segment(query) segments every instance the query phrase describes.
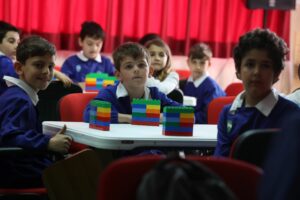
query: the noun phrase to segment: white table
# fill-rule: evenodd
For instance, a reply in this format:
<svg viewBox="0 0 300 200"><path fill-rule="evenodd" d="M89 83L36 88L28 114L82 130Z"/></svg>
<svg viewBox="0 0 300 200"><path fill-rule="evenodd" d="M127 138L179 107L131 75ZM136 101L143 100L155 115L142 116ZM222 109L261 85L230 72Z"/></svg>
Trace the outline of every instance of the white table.
<svg viewBox="0 0 300 200"><path fill-rule="evenodd" d="M120 150L129 150L138 147L156 146L165 147L215 147L217 139L217 125L194 125L193 136L168 136L162 135L162 126L145 126L126 124L111 124L110 131L103 131L89 128L89 124L82 122L68 122L46 121L43 124L43 130L44 134L52 134L58 132L66 123L67 129L65 134L69 135L77 142L101 149Z"/></svg>

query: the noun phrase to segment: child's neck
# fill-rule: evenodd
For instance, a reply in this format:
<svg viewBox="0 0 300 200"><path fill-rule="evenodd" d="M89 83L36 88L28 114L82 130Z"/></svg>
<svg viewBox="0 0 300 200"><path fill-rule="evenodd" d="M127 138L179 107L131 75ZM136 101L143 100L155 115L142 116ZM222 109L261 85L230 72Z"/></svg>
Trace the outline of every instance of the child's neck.
<svg viewBox="0 0 300 200"><path fill-rule="evenodd" d="M142 89L127 89L128 94L130 98L130 99L139 98L143 98L145 93L144 88L140 88Z"/></svg>

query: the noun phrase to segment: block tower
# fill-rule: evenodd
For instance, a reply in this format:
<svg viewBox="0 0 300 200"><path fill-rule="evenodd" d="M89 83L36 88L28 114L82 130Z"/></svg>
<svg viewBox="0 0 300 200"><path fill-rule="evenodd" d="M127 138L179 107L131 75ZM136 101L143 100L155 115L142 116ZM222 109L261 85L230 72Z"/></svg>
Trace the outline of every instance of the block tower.
<svg viewBox="0 0 300 200"><path fill-rule="evenodd" d="M133 99L132 104L132 124L137 125L142 125L159 126L160 118L160 100L154 100L148 99L150 100L140 99Z"/></svg>
<svg viewBox="0 0 300 200"><path fill-rule="evenodd" d="M92 100L90 104L91 104L90 115L89 127L92 128L107 131L110 129L111 111L111 103L103 101L96 100Z"/></svg>
<svg viewBox="0 0 300 200"><path fill-rule="evenodd" d="M91 92L97 92L102 88L104 88L108 86L109 85L113 85L117 83L118 82L117 78L113 76L109 76L108 74L104 73L90 73L86 75L85 82L85 90Z"/></svg>
<svg viewBox="0 0 300 200"><path fill-rule="evenodd" d="M191 136L193 135L194 115L194 109L191 107L182 107L184 106L176 107L172 106L168 106L164 108L163 113L163 133L164 135L175 136Z"/></svg>

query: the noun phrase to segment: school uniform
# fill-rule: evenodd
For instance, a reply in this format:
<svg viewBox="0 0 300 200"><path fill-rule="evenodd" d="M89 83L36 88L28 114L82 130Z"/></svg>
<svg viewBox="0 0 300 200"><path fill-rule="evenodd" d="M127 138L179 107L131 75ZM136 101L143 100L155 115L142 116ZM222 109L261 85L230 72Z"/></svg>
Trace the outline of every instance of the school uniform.
<svg viewBox="0 0 300 200"><path fill-rule="evenodd" d="M7 80L10 86L6 90L0 97L0 121L1 125L0 132L0 147L20 147L29 150L43 152L47 151L48 144L51 137L50 135L44 135L42 132L42 124L38 119L38 115L36 105L38 101L37 93L28 85L20 79L5 76L4 79ZM33 187L42 185L41 176L44 169L52 163L51 158L43 154L38 156L31 156L15 157L11 156L5 159L1 160L0 169L0 187Z"/></svg>
<svg viewBox="0 0 300 200"><path fill-rule="evenodd" d="M174 90L174 89L178 88L179 80L179 75L175 72L170 72L167 76L163 81L161 81L152 76L153 77L148 78L146 84L147 87L157 87L159 91L167 95L168 94Z"/></svg>
<svg viewBox="0 0 300 200"><path fill-rule="evenodd" d="M111 123L118 123L118 113L127 114L132 114L132 108L130 98L126 89L122 83L117 84L119 85L109 86L107 87L101 90L100 90L98 94L94 100L99 100L106 101L111 103ZM142 98L147 99L156 99L161 101L161 109L165 106L178 106L182 105L168 98L155 87L145 87L144 97ZM84 121L88 122L89 120L89 115L90 105L88 105L84 113Z"/></svg>
<svg viewBox="0 0 300 200"><path fill-rule="evenodd" d="M75 82L84 82L85 78L88 73L106 73L110 75L114 75L114 70L115 72L114 66L111 62L109 58L106 57L99 54L95 59L90 59L84 56L82 51L72 56L65 60L65 61L62 66L61 71L69 77Z"/></svg>
<svg viewBox="0 0 300 200"><path fill-rule="evenodd" d="M285 119L294 112L299 111L299 107L294 103L288 100L281 96L274 90L272 90L269 95L268 95L255 106L251 107L244 105L244 92L238 95L234 101L232 105L225 106L221 113L220 118L218 125L218 130L217 145L215 150L214 155L219 156L228 156L230 152L230 148L235 139L241 134L248 130L254 129L275 128L279 128L284 120Z"/></svg>
<svg viewBox="0 0 300 200"><path fill-rule="evenodd" d="M14 65L11 59L3 54L4 53L0 52L0 95L2 94L7 87L5 80L3 80L3 78L5 75L10 76L17 78L18 78L18 76L15 71L14 69Z"/></svg>
<svg viewBox="0 0 300 200"><path fill-rule="evenodd" d="M195 80L190 76L186 82L185 83L181 82L181 89L182 89L185 96L191 96L196 98L197 99L197 103L195 107L194 106L195 112L195 116L196 122L194 123L201 124L207 124L207 112L208 104L215 98L227 95L225 93L215 80L208 76L208 74L205 74L196 80Z"/></svg>

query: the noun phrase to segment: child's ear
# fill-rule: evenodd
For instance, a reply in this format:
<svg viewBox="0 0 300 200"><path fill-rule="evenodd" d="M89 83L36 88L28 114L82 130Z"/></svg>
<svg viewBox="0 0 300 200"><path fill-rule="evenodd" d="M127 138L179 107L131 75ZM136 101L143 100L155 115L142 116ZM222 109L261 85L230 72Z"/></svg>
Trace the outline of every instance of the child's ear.
<svg viewBox="0 0 300 200"><path fill-rule="evenodd" d="M118 79L121 83L122 82L121 78L122 80L121 76L120 71L116 70L114 73L114 74Z"/></svg>
<svg viewBox="0 0 300 200"><path fill-rule="evenodd" d="M78 39L78 43L81 48L83 44L83 43L82 39L79 37Z"/></svg>
<svg viewBox="0 0 300 200"><path fill-rule="evenodd" d="M23 74L23 66L20 62L16 61L14 64L14 68L16 73L20 76Z"/></svg>

